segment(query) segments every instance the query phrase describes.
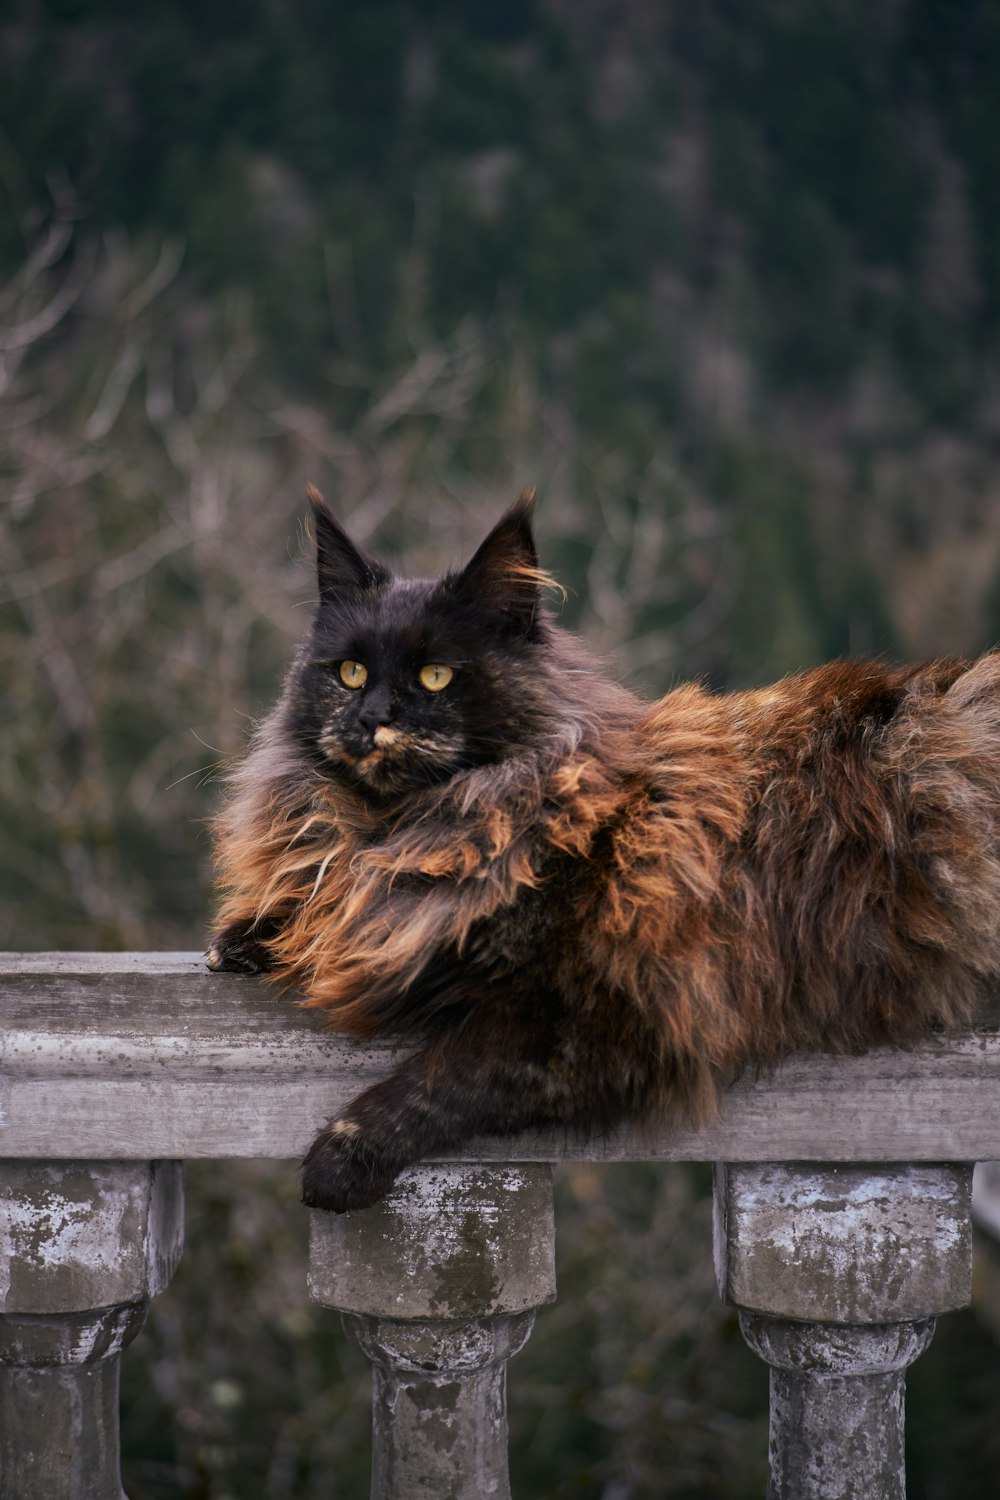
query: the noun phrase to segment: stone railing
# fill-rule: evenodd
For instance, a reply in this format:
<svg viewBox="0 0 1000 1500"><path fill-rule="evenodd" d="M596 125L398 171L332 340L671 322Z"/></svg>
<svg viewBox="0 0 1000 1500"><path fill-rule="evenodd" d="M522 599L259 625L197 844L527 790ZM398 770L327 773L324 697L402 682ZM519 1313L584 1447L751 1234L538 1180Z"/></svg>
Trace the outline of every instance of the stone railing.
<svg viewBox="0 0 1000 1500"><path fill-rule="evenodd" d="M930 1038L915 1052L793 1059L770 1080L744 1079L729 1092L719 1119L703 1130L629 1132L580 1146L536 1136L474 1143L459 1161L430 1164L410 1173L381 1206L345 1217L313 1214L308 1291L317 1302L337 1310L374 1365L374 1495L402 1500L480 1500L507 1495L506 1361L527 1339L537 1307L555 1297L550 1162L560 1159L717 1161L715 1251L720 1293L737 1308L747 1342L771 1365L770 1496L801 1500L903 1496L902 1422L904 1369L927 1347L937 1315L967 1304L970 1288L972 1162L1000 1157L1000 1037L986 1030L959 1039ZM117 1386L119 1353L140 1329L149 1299L165 1287L182 1249L182 1159L300 1156L320 1124L390 1066L392 1046L348 1043L256 981L206 973L196 955L8 955L0 961L0 1495L18 1500L120 1500Z"/></svg>

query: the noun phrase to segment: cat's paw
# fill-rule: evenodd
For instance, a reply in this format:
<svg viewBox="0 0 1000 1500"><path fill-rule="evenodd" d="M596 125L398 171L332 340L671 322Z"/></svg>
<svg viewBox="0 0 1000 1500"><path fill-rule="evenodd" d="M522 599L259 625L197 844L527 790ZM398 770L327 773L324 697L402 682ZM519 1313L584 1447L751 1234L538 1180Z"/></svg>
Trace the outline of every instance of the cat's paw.
<svg viewBox="0 0 1000 1500"><path fill-rule="evenodd" d="M205 955L205 963L210 970L254 974L266 972L273 966L271 957L265 945L258 940L253 931L240 923L222 929L213 937Z"/></svg>
<svg viewBox="0 0 1000 1500"><path fill-rule="evenodd" d="M393 1185L397 1172L365 1143L359 1127L343 1118L328 1126L316 1139L303 1161L302 1180L302 1201L306 1206L339 1213L368 1207L383 1197Z"/></svg>

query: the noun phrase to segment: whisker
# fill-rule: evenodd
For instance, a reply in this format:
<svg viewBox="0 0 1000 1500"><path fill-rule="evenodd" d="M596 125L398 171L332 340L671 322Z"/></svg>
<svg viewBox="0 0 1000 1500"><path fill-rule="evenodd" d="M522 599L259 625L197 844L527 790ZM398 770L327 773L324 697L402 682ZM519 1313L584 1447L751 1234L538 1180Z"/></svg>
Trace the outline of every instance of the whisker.
<svg viewBox="0 0 1000 1500"><path fill-rule="evenodd" d="M201 737L195 729L189 727L189 732L197 739L200 744L217 754L221 755L224 759L228 759L232 758L232 753L224 751L219 747L213 746Z"/></svg>
<svg viewBox="0 0 1000 1500"><path fill-rule="evenodd" d="M168 792L191 777L198 775L204 772L209 772L216 769L225 763L223 759L204 766L195 768L181 776L164 788L164 792ZM205 783L199 783L200 786Z"/></svg>

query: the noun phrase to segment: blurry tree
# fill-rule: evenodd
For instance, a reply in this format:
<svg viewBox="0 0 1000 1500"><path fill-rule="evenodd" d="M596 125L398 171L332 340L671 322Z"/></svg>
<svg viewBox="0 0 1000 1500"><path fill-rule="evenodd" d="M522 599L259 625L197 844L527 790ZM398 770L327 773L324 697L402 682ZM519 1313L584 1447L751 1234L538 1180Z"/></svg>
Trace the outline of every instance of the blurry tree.
<svg viewBox="0 0 1000 1500"><path fill-rule="evenodd" d="M1000 15L986 0L816 7L549 0L331 3L254 0L239 10L186 0L129 9L117 0L16 0L0 17L0 663L7 709L0 755L0 940L10 947L197 947L211 897L204 821L250 721L269 705L313 590L301 494L316 481L359 540L428 573L462 557L523 483L537 483L543 556L572 590L565 617L646 691L698 673L720 686L756 682L845 651L917 655L982 649L1000 636L1000 195L996 194ZM703 1182L688 1172L581 1170L563 1177L561 1298L514 1367L515 1471L525 1494L614 1499L759 1494L764 1372L751 1361L711 1288ZM246 1166L191 1170L191 1244L178 1280L132 1353L127 1399L134 1499L365 1492L365 1372L305 1304L293 1170ZM997 1379L971 1335L913 1374L921 1458L910 1493L977 1492ZM932 1418L945 1386L952 1410L966 1391L962 1454Z"/></svg>

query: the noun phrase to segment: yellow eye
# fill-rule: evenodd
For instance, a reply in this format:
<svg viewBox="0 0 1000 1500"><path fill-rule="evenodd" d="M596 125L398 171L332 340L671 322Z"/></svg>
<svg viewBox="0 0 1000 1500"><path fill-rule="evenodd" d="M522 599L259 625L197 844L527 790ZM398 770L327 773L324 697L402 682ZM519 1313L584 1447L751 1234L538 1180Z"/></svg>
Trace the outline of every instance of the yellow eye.
<svg viewBox="0 0 1000 1500"><path fill-rule="evenodd" d="M340 678L346 687L354 689L362 687L367 679L368 673L366 667L360 662L349 660L340 662L339 671Z"/></svg>
<svg viewBox="0 0 1000 1500"><path fill-rule="evenodd" d="M451 681L454 675L453 669L448 666L440 664L428 664L421 668L419 675L420 682L426 689L432 692L438 692L445 688Z"/></svg>

